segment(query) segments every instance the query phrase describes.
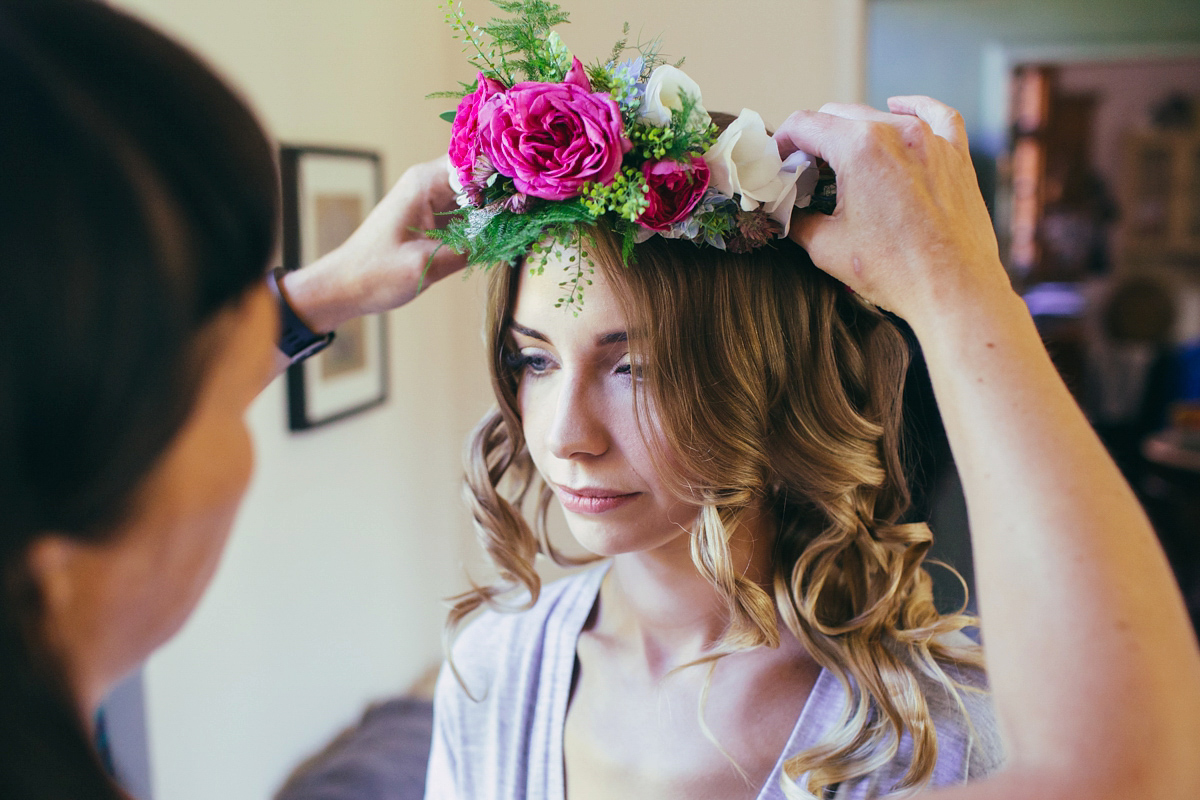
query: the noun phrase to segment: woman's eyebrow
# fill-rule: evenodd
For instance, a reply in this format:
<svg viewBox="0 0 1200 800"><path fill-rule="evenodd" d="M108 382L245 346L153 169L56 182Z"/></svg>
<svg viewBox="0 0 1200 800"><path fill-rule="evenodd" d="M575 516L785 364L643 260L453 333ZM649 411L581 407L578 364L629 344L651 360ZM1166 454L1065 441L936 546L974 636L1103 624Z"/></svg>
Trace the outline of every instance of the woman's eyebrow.
<svg viewBox="0 0 1200 800"><path fill-rule="evenodd" d="M513 321L509 326L511 331L535 339L548 343L550 343L549 337L543 333L534 329L529 328ZM596 341L598 346L605 346L628 341L628 335L626 331L615 331L599 336Z"/></svg>
<svg viewBox="0 0 1200 800"><path fill-rule="evenodd" d="M523 335L532 338L548 343L550 343L550 339L544 334L538 331L521 325L513 321L509 326L512 331Z"/></svg>

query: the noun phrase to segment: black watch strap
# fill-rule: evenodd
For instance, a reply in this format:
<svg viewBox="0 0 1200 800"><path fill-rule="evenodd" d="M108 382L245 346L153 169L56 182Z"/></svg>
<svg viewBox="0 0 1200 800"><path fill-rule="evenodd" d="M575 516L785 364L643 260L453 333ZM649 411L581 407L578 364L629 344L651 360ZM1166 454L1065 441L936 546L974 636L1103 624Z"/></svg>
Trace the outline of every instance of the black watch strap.
<svg viewBox="0 0 1200 800"><path fill-rule="evenodd" d="M313 332L299 317L289 304L280 284L286 270L282 267L277 267L268 273L267 283L276 299L280 313L281 327L278 348L295 364L327 347L334 339L335 333L318 334Z"/></svg>

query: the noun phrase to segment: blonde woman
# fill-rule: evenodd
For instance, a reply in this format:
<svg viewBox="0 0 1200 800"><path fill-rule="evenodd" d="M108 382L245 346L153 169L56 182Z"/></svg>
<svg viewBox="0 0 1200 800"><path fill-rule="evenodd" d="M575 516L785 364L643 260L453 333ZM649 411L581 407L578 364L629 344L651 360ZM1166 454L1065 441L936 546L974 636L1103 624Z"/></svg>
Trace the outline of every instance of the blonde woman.
<svg viewBox="0 0 1200 800"><path fill-rule="evenodd" d="M1006 281L956 112L926 98L897 98L888 113L845 105L794 115L776 136L783 156L799 147L827 158L839 175L839 210L831 218L797 217L791 235L812 257L786 243L739 256L656 237L638 246L634 265L623 267L616 239L600 228L586 247L597 268L578 318L554 305L580 251L550 258L543 271L497 269L490 279L487 337L497 408L482 421L471 442L467 481L481 541L505 581L464 594L451 614L451 629L481 606L484 614L461 631L439 684L427 796L434 798L687 798L876 797L892 791L971 783L939 797L1193 797L1200 787L1191 756L1200 737L1200 667L1182 606L1145 518L1052 369L1027 315ZM923 346L966 490L977 557L991 691L984 691L980 652L959 632L969 619L937 614L921 562L930 540L927 527L897 523L907 499L895 449L904 348L875 303L909 320ZM544 535L545 511L556 497L578 542L605 562L544 588L532 568L537 554L555 555Z"/></svg>

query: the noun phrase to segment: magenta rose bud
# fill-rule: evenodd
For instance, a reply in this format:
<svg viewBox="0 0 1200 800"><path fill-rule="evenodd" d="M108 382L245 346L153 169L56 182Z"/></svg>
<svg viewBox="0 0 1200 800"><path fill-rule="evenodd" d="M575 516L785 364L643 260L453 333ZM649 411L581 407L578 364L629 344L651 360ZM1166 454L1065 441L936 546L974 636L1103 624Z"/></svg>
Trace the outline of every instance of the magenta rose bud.
<svg viewBox="0 0 1200 800"><path fill-rule="evenodd" d="M461 183L465 185L471 182L480 151L478 128L478 117L480 108L487 99L504 91L502 84L479 73L477 81L478 85L476 91L463 97L458 106L452 128L452 133L448 153L450 161L457 172Z"/></svg>
<svg viewBox="0 0 1200 800"><path fill-rule="evenodd" d="M563 80L563 84L573 84L578 86L588 92L592 92L592 86L581 61L577 57L573 57L572 64Z"/></svg>
<svg viewBox="0 0 1200 800"><path fill-rule="evenodd" d="M687 217L701 199L709 185L710 169L702 157L694 156L690 163L667 160L646 162L641 169L648 189L646 196L649 204L637 221L648 229L661 232L669 230L673 225Z"/></svg>
<svg viewBox="0 0 1200 800"><path fill-rule="evenodd" d="M478 115L480 150L500 174L513 178L515 189L531 196L556 201L568 200L580 195L588 182L610 183L620 169L623 156L632 146L623 133L622 117L616 102L607 92L593 93L581 66L576 60L565 83L522 82L503 93L490 97L480 108Z"/></svg>

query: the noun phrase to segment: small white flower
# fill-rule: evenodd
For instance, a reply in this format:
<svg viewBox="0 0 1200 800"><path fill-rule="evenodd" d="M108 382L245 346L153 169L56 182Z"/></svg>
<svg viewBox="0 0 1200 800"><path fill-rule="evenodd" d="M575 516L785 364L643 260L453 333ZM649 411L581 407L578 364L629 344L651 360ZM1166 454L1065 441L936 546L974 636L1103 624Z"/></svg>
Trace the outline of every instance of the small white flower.
<svg viewBox="0 0 1200 800"><path fill-rule="evenodd" d="M816 170L808 156L798 150L785 161L780 158L777 144L768 133L760 114L744 108L737 119L730 124L704 156L711 173L710 186L729 197L740 196L740 208L745 211L753 211L761 205L768 214L783 226L783 235L787 235L793 206L805 206L811 197L811 183L815 183ZM798 181L808 192L798 198Z"/></svg>
<svg viewBox="0 0 1200 800"><path fill-rule="evenodd" d="M703 105L699 86L681 70L669 65L659 65L651 74L647 82L638 115L640 122L656 127L670 126L672 111L682 109L684 96L693 99L696 103L687 123L687 128L694 130L700 130L710 125L711 119Z"/></svg>

